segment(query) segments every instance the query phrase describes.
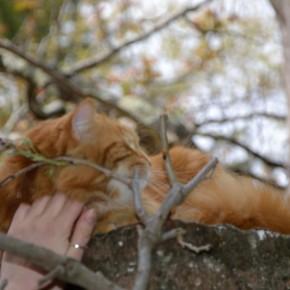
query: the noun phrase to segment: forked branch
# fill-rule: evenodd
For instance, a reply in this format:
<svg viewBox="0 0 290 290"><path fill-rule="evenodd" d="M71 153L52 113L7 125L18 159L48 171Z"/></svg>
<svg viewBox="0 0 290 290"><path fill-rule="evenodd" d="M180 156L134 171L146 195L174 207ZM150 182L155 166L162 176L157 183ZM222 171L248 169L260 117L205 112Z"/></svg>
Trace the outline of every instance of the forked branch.
<svg viewBox="0 0 290 290"><path fill-rule="evenodd" d="M166 233L163 233L163 226L172 209L181 204L188 195L203 180L215 169L218 161L216 158L211 159L188 183L184 184L179 183L176 179L174 171L170 159L166 134L166 128L167 116L163 115L161 119L161 127L164 151L163 152L166 169L171 186L171 187L159 209L154 215L149 216L142 205L141 191L136 185L138 182L138 174L134 174L133 183L134 185L133 190L135 202L136 213L139 217L143 225L143 226L138 227L138 261L137 272L133 288L133 290L146 290L149 284L151 268L152 268L152 253L156 245L161 241L178 236L183 233L182 229L178 229L172 230Z"/></svg>

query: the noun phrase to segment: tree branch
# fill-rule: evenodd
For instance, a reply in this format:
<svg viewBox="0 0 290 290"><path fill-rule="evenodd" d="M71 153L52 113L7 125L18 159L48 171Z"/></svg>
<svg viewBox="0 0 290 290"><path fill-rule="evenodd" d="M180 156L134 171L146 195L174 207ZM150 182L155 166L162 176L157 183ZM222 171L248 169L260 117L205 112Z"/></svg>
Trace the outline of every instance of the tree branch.
<svg viewBox="0 0 290 290"><path fill-rule="evenodd" d="M96 100L103 105L108 108L112 108L118 112L121 116L125 116L131 119L139 125L149 128L149 127L141 121L138 117L113 103L98 96L89 92L85 92L79 88L73 85L71 81L63 74L53 69L39 61L35 60L32 56L28 55L23 51L7 40L0 39L0 48L4 49L14 54L28 62L31 65L39 69L40 69L50 77L52 82L57 86L60 92L60 96L63 100L76 102L86 97L90 97ZM39 113L35 99L35 85L30 82L32 78L25 78L29 85L28 89L29 103L33 111L37 114ZM19 76L24 77L25 75L20 72ZM43 118L45 117L42 113L39 118Z"/></svg>
<svg viewBox="0 0 290 290"><path fill-rule="evenodd" d="M86 70L99 66L105 63L122 51L132 45L147 39L152 36L156 33L168 27L169 25L190 13L197 11L206 5L207 5L214 0L205 0L205 1L192 7L188 7L177 13L172 16L143 34L135 38L128 41L113 49L104 55L103 56L85 60L84 60L67 70L69 71L66 75L69 77L71 77Z"/></svg>
<svg viewBox="0 0 290 290"><path fill-rule="evenodd" d="M16 46L8 40L6 39L0 39L0 48L1 48L8 51L21 58L34 67L39 69L41 70L49 76L58 87L63 94L64 95L74 100L79 100L79 93L75 93L79 91L67 78L62 74L53 69L39 61L36 60L21 49Z"/></svg>
<svg viewBox="0 0 290 290"><path fill-rule="evenodd" d="M162 114L160 119L160 123L161 127L160 134L162 146L162 157L165 163L166 170L169 181L172 187L177 181L177 179L174 171L172 166L172 162L169 151L169 148L167 136L167 122L168 118L167 114Z"/></svg>
<svg viewBox="0 0 290 290"><path fill-rule="evenodd" d="M112 171L104 167L90 161L66 156L62 156L50 159L47 158L39 154L28 151L19 151L18 152L16 148L16 154L24 157L34 162L16 172L13 174L6 177L0 181L0 188L4 186L11 181L15 180L16 178L42 166L49 165L59 166L74 165L82 165L90 167L98 171L103 173L107 177L111 177L127 185L131 185L131 181L129 179L119 175L111 173ZM1 146L1 141L0 144Z"/></svg>
<svg viewBox="0 0 290 290"><path fill-rule="evenodd" d="M125 290L106 278L100 272L94 273L79 262L71 258L58 255L52 251L17 239L6 235L0 232L0 249L23 258L29 261L34 265L48 272L52 271L61 264L65 270L56 272L56 277L62 281L74 284L90 290L102 289L103 290Z"/></svg>
<svg viewBox="0 0 290 290"><path fill-rule="evenodd" d="M46 119L52 117L57 117L63 115L65 112L64 108L60 108L52 112L48 113L44 112L41 106L42 105L37 102L37 88L38 88L36 80L30 75L22 71L13 69L7 66L2 63L0 63L0 71L19 79L20 79L26 82L26 95L28 103L29 110L34 114L36 118L41 119Z"/></svg>
<svg viewBox="0 0 290 290"><path fill-rule="evenodd" d="M0 181L0 188L4 187L5 185L14 180L22 175L24 175L29 172L44 165L44 163L40 162L35 162L37 163L33 163L28 166L21 169L12 175L10 175L1 180Z"/></svg>
<svg viewBox="0 0 290 290"><path fill-rule="evenodd" d="M221 135L214 134L210 133L206 133L194 131L192 134L194 136L200 136L214 138L212 139L224 141L240 147L247 151L250 154L256 158L261 160L262 161L267 165L271 167L278 167L285 168L285 164L281 162L274 161L264 156L250 148L249 146L233 138Z"/></svg>
<svg viewBox="0 0 290 290"><path fill-rule="evenodd" d="M253 173L248 170L244 170L238 167L232 166L227 167L232 171L238 174L243 176L250 177L259 181L263 183L273 187L279 190L284 190L285 192L285 186L278 185L274 179L272 178L264 178Z"/></svg>
<svg viewBox="0 0 290 290"><path fill-rule="evenodd" d="M146 224L149 218L149 217L143 206L142 202L140 185L139 182L139 178L138 173L136 170L133 175L133 178L131 186L132 187L134 204L135 210L138 217L143 224Z"/></svg>
<svg viewBox="0 0 290 290"><path fill-rule="evenodd" d="M133 290L146 290L148 287L152 263L152 252L157 243L165 239L172 238L175 234L180 233L180 230L173 231L162 234L162 228L171 210L183 202L186 197L202 180L206 178L208 173L214 169L217 164L217 159L213 158L209 163L205 165L199 173L191 180L187 184L183 185L177 182L170 186L172 187L167 194L165 200L157 212L149 218L142 220L144 228L138 226L138 232L139 236L138 241L138 261L137 272L134 283ZM141 192L135 189L134 194L139 196L136 198L141 201Z"/></svg>
<svg viewBox="0 0 290 290"><path fill-rule="evenodd" d="M59 161L63 161L69 163L67 164L76 165L84 165L92 168L98 171L103 173L106 177L111 177L127 185L131 185L131 181L129 179L119 175L115 174L110 170L106 168L95 163L91 162L87 160L70 157L64 156L60 157L58 157L51 160Z"/></svg>
<svg viewBox="0 0 290 290"><path fill-rule="evenodd" d="M241 116L229 117L222 118L216 119L209 119L202 122L198 122L194 124L196 128L210 124L220 123L224 123L231 122L239 120L247 120L249 119L262 117L265 118L274 119L278 121L286 121L286 116L273 114L272 113L256 112L254 113L253 113Z"/></svg>

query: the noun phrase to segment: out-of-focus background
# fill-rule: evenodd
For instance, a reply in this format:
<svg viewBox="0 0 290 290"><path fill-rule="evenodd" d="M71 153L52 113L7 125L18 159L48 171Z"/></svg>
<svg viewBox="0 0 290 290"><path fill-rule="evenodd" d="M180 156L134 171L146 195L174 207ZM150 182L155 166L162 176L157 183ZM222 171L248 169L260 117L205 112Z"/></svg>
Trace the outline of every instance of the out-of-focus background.
<svg viewBox="0 0 290 290"><path fill-rule="evenodd" d="M153 152L158 150L157 134L159 114L166 110L170 117L169 135L171 143L182 143L214 154L230 168L282 186L287 186L285 167L287 152L287 132L285 119L287 113L286 98L283 90L281 69L283 58L280 29L270 2L266 0L217 0L213 1L165 0L157 1L121 0L0 0L0 116L1 136L16 138L38 121L61 115L72 108L82 98L88 95L98 100L100 110L134 125L141 133L142 142Z"/></svg>

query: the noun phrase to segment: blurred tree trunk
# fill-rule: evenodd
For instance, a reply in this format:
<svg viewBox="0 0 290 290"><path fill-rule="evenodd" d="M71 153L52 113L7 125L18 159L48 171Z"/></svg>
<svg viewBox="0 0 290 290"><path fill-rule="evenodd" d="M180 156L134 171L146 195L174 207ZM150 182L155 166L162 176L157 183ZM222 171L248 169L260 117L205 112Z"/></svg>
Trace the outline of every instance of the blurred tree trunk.
<svg viewBox="0 0 290 290"><path fill-rule="evenodd" d="M283 50L284 56L283 75L285 91L287 97L288 103L288 115L287 119L288 133L288 169L287 167L288 175L288 180L290 180L290 0L271 0L272 5L275 11L280 25L282 38ZM289 184L287 193L290 197L290 186Z"/></svg>

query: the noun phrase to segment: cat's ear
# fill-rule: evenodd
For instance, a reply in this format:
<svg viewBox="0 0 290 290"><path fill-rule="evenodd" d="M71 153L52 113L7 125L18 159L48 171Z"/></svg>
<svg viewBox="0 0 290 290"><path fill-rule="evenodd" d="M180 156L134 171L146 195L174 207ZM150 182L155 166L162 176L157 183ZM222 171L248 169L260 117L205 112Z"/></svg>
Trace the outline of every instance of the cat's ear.
<svg viewBox="0 0 290 290"><path fill-rule="evenodd" d="M81 140L88 141L92 139L93 129L95 124L96 106L95 102L91 99L86 99L83 101L78 105L73 113L72 118L72 127L72 133L74 137L78 140Z"/></svg>

